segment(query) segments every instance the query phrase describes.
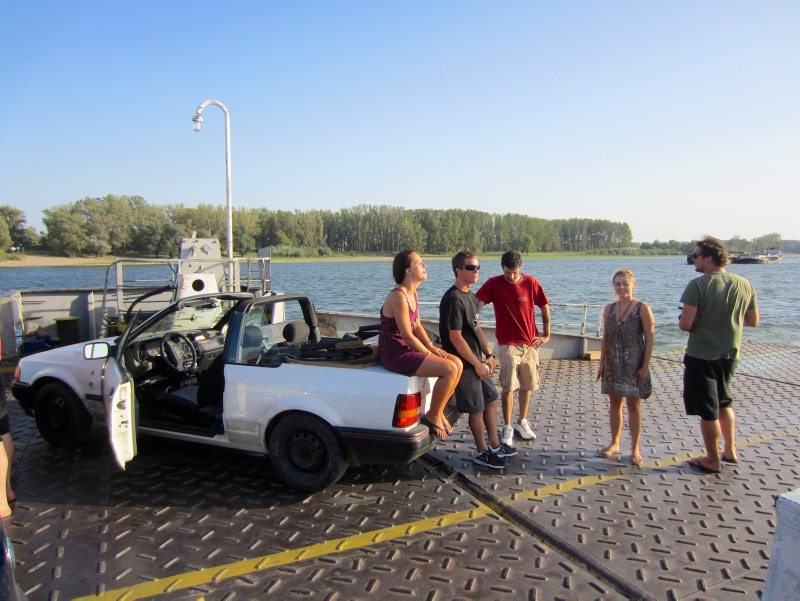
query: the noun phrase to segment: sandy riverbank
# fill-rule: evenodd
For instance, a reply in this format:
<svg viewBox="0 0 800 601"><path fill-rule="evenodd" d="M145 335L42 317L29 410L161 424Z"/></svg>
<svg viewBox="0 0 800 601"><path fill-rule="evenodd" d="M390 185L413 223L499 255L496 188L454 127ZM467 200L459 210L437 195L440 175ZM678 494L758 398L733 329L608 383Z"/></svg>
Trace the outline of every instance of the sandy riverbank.
<svg viewBox="0 0 800 601"><path fill-rule="evenodd" d="M117 257L65 257L45 255L26 254L19 259L4 260L0 260L0 268L50 267L73 266L104 265L110 265Z"/></svg>

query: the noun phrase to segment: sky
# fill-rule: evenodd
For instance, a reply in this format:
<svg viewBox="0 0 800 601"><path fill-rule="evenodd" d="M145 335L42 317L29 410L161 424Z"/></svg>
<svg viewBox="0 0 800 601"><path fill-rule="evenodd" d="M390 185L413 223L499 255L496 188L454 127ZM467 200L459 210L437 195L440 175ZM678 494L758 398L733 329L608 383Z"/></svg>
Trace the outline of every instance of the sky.
<svg viewBox="0 0 800 601"><path fill-rule="evenodd" d="M42 210L108 194L142 196L149 204L226 205L224 113L216 106L206 108L201 132L193 132L191 118L203 100L221 101L230 113L232 200L235 207L334 211L362 204L517 213L545 219L590 218L629 223L635 241L693 240L706 234L749 239L777 231L784 239L800 239L800 3L795 0L555 1L514 0L254 1L209 2L202 0L0 1L0 203L23 209L31 226L42 229Z"/></svg>

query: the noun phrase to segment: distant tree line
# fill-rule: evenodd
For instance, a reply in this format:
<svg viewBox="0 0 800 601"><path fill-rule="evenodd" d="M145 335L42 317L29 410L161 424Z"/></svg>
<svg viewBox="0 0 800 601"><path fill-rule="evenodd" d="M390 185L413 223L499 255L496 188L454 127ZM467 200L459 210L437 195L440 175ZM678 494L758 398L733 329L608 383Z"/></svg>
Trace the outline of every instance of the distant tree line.
<svg viewBox="0 0 800 601"><path fill-rule="evenodd" d="M515 248L522 252L575 251L629 247L633 243L629 224L593 219L546 220L519 214L494 214L471 210L408 209L378 205L361 205L335 211L325 210L299 211L240 208L233 210L234 252L244 255L254 253L258 247L317 248L323 253L376 254L392 253L402 248L414 248L426 253L450 253L454 248L469 247L485 253ZM177 252L179 240L194 233L199 237L217 237L226 245L226 215L224 207L204 204L191 208L180 205L152 206L139 196L108 196L101 198L87 198L45 210L43 220L46 230L41 246L52 253L66 256L139 255L168 256Z"/></svg>
<svg viewBox="0 0 800 601"><path fill-rule="evenodd" d="M635 248L629 224L605 220L576 218L548 220L515 213L502 214L456 209L409 209L380 205L359 205L335 211L323 210L296 211L241 208L233 210L234 252L243 255L253 254L259 247L272 246L274 256L325 256L334 253L357 254L391 254L402 248L413 248L427 254L449 254L455 249L467 247L480 252L500 252L513 248L525 254L537 252L570 252L628 254L684 254L694 249L694 243L677 241L644 243ZM46 230L40 235L27 226L24 212L8 205L0 206L0 249L4 250L10 245L30 248L36 246L51 253L66 256L175 256L181 238L193 236L219 238L225 247L227 227L225 207L204 204L191 208L180 205L153 206L139 196L109 195L102 198L87 198L45 210L43 220ZM747 251L782 244L778 234L771 234L749 242L737 237L729 242L731 249Z"/></svg>

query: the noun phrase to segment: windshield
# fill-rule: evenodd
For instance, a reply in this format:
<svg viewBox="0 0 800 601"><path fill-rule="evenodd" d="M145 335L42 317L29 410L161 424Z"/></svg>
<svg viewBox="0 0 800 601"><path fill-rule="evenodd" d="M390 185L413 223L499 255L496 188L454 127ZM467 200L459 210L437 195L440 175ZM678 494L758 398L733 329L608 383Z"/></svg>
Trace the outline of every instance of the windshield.
<svg viewBox="0 0 800 601"><path fill-rule="evenodd" d="M196 301L190 301L178 310L167 314L157 321L151 324L141 333L144 337L178 331L187 331L213 328L220 320L238 301L233 299L204 299Z"/></svg>

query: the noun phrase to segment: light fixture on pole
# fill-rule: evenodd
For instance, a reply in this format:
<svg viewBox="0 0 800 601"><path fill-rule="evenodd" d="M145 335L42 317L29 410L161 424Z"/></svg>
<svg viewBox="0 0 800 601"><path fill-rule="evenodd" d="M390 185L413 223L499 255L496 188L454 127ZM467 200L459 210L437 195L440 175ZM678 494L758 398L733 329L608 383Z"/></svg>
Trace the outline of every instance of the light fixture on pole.
<svg viewBox="0 0 800 601"><path fill-rule="evenodd" d="M227 209L227 246L228 258L231 262L230 268L233 269L233 243L232 210L231 164L230 139L230 122L229 113L225 105L218 101L214 100L206 100L198 106L196 113L192 118L194 131L199 132L203 123L202 113L207 106L212 105L218 106L223 112L225 117L225 146L226 168L226 187Z"/></svg>

